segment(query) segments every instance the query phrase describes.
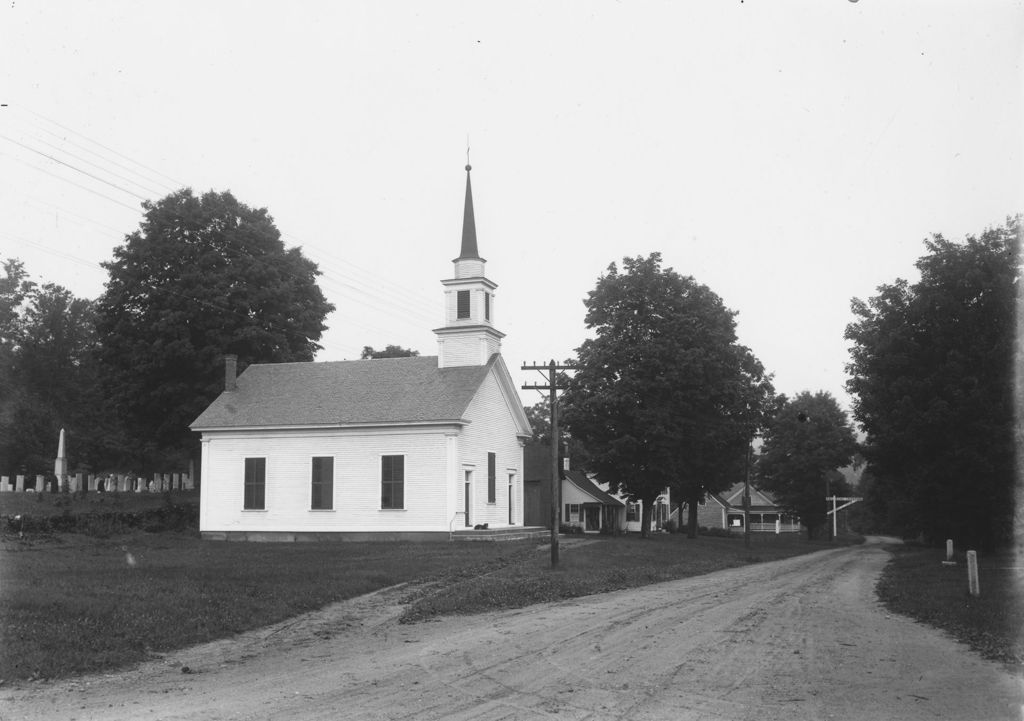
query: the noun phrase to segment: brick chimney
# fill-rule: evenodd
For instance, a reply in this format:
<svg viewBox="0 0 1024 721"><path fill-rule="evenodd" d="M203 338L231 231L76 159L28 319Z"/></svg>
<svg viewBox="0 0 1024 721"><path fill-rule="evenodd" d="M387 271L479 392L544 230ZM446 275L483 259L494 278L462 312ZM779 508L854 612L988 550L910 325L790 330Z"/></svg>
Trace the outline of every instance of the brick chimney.
<svg viewBox="0 0 1024 721"><path fill-rule="evenodd" d="M224 356L225 366L225 391L233 391L237 390L237 355L233 354L227 354Z"/></svg>

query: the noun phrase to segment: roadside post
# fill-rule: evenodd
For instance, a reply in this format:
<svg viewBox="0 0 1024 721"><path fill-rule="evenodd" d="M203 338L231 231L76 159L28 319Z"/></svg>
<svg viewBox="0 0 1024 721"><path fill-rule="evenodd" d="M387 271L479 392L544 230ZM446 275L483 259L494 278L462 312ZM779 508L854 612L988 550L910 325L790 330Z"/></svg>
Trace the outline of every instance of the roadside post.
<svg viewBox="0 0 1024 721"><path fill-rule="evenodd" d="M946 559L941 563L944 565L955 565L955 562L953 558L954 550L953 543L953 539L947 539L946 544Z"/></svg>
<svg viewBox="0 0 1024 721"><path fill-rule="evenodd" d="M980 596L980 591L976 551L970 549L967 553L967 560L969 587L969 593L972 597L976 597Z"/></svg>

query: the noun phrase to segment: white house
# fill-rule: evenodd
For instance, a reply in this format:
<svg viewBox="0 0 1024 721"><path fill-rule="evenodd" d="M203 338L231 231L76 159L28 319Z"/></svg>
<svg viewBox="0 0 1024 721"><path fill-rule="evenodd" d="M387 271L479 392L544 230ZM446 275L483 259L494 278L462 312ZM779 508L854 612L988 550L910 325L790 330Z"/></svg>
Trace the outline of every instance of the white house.
<svg viewBox="0 0 1024 721"><path fill-rule="evenodd" d="M454 277L443 280L445 325L434 330L438 340L438 356L315 363L252 364L235 378L235 358L227 357L225 390L190 426L202 436L200 530L207 539L288 540L311 538L447 538L453 530L485 524L491 529L523 525L523 443L532 434L515 386L499 351L503 334L494 327L496 285L484 276L485 260L478 255L468 164L461 253L454 261Z"/></svg>

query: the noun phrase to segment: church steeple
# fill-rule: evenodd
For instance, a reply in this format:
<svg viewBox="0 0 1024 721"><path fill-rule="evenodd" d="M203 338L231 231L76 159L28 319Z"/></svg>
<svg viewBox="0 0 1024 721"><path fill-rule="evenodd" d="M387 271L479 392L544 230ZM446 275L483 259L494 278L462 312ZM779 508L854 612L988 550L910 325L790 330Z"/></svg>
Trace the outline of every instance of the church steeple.
<svg viewBox="0 0 1024 721"><path fill-rule="evenodd" d="M470 173L472 167L468 164L464 167L467 172L461 250L458 260L468 259L481 260L478 253Z"/></svg>
<svg viewBox="0 0 1024 721"><path fill-rule="evenodd" d="M445 325L434 330L438 340L438 366L445 367L486 364L493 355L500 352L500 340L505 336L493 326L495 284L484 276L485 260L479 256L477 242L470 176L471 166L467 164L466 192L460 255L454 261L454 278L441 281L445 288Z"/></svg>

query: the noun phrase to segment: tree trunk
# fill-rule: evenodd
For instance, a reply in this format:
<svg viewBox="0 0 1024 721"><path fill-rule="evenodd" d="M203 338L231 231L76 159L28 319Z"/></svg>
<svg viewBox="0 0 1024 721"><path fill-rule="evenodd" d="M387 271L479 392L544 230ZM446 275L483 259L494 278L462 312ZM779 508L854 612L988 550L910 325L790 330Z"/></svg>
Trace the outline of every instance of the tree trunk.
<svg viewBox="0 0 1024 721"><path fill-rule="evenodd" d="M641 499L642 503L641 526L641 538L650 538L650 527L654 503L654 499L649 499L645 498Z"/></svg>
<svg viewBox="0 0 1024 721"><path fill-rule="evenodd" d="M687 537L691 539L697 538L698 534L698 508L700 497L696 494L687 499L688 509Z"/></svg>

